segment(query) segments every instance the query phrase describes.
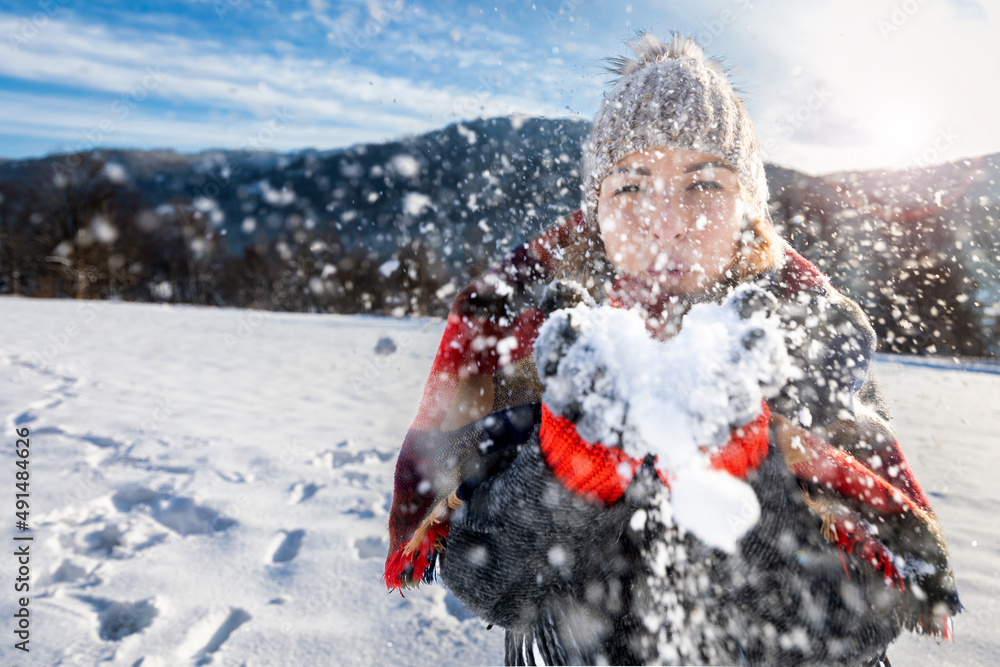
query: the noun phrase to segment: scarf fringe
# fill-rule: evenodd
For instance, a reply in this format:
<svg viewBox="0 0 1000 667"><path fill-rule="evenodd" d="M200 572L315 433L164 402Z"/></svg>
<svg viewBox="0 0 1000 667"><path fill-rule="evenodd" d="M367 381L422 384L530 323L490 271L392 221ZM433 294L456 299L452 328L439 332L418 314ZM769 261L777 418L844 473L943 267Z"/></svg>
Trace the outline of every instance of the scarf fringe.
<svg viewBox="0 0 1000 667"><path fill-rule="evenodd" d="M823 521L821 532L828 541L836 545L844 568L845 575L850 578L847 556L857 557L869 563L873 569L881 573L887 589L891 590L897 587L901 596L906 592L906 579L896 564L896 556L883 545L871 532L870 525L855 512L841 503L822 497L814 497L803 488L802 494L806 503ZM903 625L907 630L940 638L946 641L954 641L952 615L963 610L956 597L954 610L935 617L940 608L936 607L925 613L904 615Z"/></svg>
<svg viewBox="0 0 1000 667"><path fill-rule="evenodd" d="M925 616L913 621L904 624L907 630L921 634L936 637L944 641L953 643L955 640L954 636L953 619L949 614L944 614L939 619L929 616Z"/></svg>
<svg viewBox="0 0 1000 667"><path fill-rule="evenodd" d="M857 519L849 519L843 516L833 517L830 527L834 535L834 541L841 553L848 555L855 555L866 561L877 571L881 572L885 584L888 589L898 586L900 594L906 591L904 579L895 564L895 557L870 532L865 524Z"/></svg>
<svg viewBox="0 0 1000 667"><path fill-rule="evenodd" d="M438 504L416 530L409 542L400 548L387 559L383 579L389 591L400 590L402 595L402 588L415 588L421 583L430 583L433 575L437 554L445 549L445 539L449 533L451 515L463 502L459 497L456 490Z"/></svg>
<svg viewBox="0 0 1000 667"><path fill-rule="evenodd" d="M803 488L802 493L804 501L822 520L821 532L826 540L837 545L846 576L850 579L846 556L854 555L866 561L877 571L881 572L887 588L891 589L898 585L900 593L905 592L905 582L895 563L895 557L870 531L867 523L854 512L840 503L821 497L815 497Z"/></svg>

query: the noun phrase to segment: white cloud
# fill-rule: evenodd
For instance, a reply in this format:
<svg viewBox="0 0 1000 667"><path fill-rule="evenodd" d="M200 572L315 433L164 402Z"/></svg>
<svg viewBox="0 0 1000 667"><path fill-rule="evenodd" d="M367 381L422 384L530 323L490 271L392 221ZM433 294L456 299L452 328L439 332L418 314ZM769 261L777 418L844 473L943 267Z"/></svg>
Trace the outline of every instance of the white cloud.
<svg viewBox="0 0 1000 667"><path fill-rule="evenodd" d="M82 90L84 97L73 95L68 105L64 93L14 95L0 110L6 132L51 136L77 142L112 120L108 141L116 145L154 140L158 145L189 146L204 138L209 146L235 147L279 109L295 118L293 123L274 142L275 149L342 146L364 141L378 141L409 133L427 131L458 119L516 113L560 115L556 108L505 91L484 77L470 90L451 85L442 86L379 73L340 61L228 52L222 44L176 37L111 31L108 27L53 20L13 57L0 60L0 74L30 81L61 84ZM208 109L202 118L176 119L162 110L170 104ZM8 32L18 19L0 15L0 34ZM129 109L128 118L121 118L123 105Z"/></svg>

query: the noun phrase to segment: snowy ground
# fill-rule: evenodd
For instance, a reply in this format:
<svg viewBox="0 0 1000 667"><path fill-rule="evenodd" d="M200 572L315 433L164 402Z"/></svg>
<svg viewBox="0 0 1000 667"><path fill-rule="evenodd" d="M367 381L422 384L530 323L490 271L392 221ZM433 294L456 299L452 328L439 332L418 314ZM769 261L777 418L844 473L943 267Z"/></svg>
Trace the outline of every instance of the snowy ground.
<svg viewBox="0 0 1000 667"><path fill-rule="evenodd" d="M496 664L502 661L502 631L488 631L439 586L406 594L387 594L380 581L395 452L413 415L443 323L355 317L273 314L224 309L2 298L0 302L0 406L8 511L7 545L14 545L14 429L28 427L31 441L31 654L13 650L15 557L0 556L1 663L20 665L155 665ZM949 537L966 612L957 619L955 644L905 636L889 652L895 664L993 665L1000 652L1000 497L994 481L1000 465L995 433L1000 429L1000 374L918 366L883 357L877 368L894 410L896 428L916 474L933 499ZM399 348L392 355L376 355L376 342L388 334Z"/></svg>

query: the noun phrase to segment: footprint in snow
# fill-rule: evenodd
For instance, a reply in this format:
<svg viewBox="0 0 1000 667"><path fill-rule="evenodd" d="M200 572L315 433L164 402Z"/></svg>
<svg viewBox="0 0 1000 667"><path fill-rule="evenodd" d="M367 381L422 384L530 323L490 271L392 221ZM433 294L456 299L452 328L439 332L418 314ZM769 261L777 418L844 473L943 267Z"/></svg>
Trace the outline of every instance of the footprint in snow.
<svg viewBox="0 0 1000 667"><path fill-rule="evenodd" d="M288 504L296 504L309 499L322 487L312 483L298 482L291 489L288 500Z"/></svg>
<svg viewBox="0 0 1000 667"><path fill-rule="evenodd" d="M93 435L76 436L81 440L82 440L103 449L125 447L126 444L113 438Z"/></svg>
<svg viewBox="0 0 1000 667"><path fill-rule="evenodd" d="M50 581L54 583L71 582L83 578L87 573L85 569L75 564L70 559L65 559L56 570L51 573L50 577Z"/></svg>
<svg viewBox="0 0 1000 667"><path fill-rule="evenodd" d="M313 464L320 467L332 469L337 469L356 461L357 457L353 452L341 450L327 450L318 454L313 460Z"/></svg>
<svg viewBox="0 0 1000 667"><path fill-rule="evenodd" d="M38 587L60 584L77 585L80 587L92 586L101 583L101 579L92 572L88 572L85 568L77 564L67 557L60 564L56 569L44 574L39 578Z"/></svg>
<svg viewBox="0 0 1000 667"><path fill-rule="evenodd" d="M17 427L25 424L29 424L39 419L37 413L30 409L27 409L17 414L10 420L13 426Z"/></svg>
<svg viewBox="0 0 1000 667"><path fill-rule="evenodd" d="M116 492L112 497L112 502L117 510L121 512L128 512L138 505L153 505L160 497L160 492L141 486L135 486L122 489Z"/></svg>
<svg viewBox="0 0 1000 667"><path fill-rule="evenodd" d="M245 476L242 473L234 471L230 472L217 471L213 471L214 475L225 482L234 483L244 483L247 481Z"/></svg>
<svg viewBox="0 0 1000 667"><path fill-rule="evenodd" d="M353 471L345 471L341 474L344 480L353 486L367 488L370 475L365 473Z"/></svg>
<svg viewBox="0 0 1000 667"><path fill-rule="evenodd" d="M237 629L252 618L250 614L242 609L233 607L226 611L220 611L210 614L193 625L178 650L178 656L183 660L193 660L194 665L204 665L213 662L213 656Z"/></svg>
<svg viewBox="0 0 1000 667"><path fill-rule="evenodd" d="M324 468L337 469L349 464L359 463L364 465L389 461L394 457L395 453L384 453L372 448L356 452L351 451L354 444L352 440L346 440L337 444L335 448L323 451L314 458L313 464Z"/></svg>
<svg viewBox="0 0 1000 667"><path fill-rule="evenodd" d="M271 555L269 558L270 562L277 563L282 563L290 561L295 558L300 550L305 531L301 529L289 531L282 531L274 540L269 551Z"/></svg>
<svg viewBox="0 0 1000 667"><path fill-rule="evenodd" d="M50 410L59 407L64 400L59 394L70 397L75 396L72 390L77 381L67 377L63 377L58 381L45 387L50 397L32 402L23 410L8 418L10 425L15 427L37 421ZM61 433L60 429L55 430ZM46 429L51 427L42 427Z"/></svg>
<svg viewBox="0 0 1000 667"><path fill-rule="evenodd" d="M97 613L98 627L98 633L101 639L107 641L117 641L125 637L136 633L149 626L159 613L152 600L142 600L134 602L121 602L107 599L82 596L78 598L91 605Z"/></svg>
<svg viewBox="0 0 1000 667"><path fill-rule="evenodd" d="M384 538L379 536L373 536L371 537L361 538L354 540L353 545L358 555L359 559L385 559L388 549L388 545Z"/></svg>
<svg viewBox="0 0 1000 667"><path fill-rule="evenodd" d="M193 499L185 497L176 497L169 500L166 504L155 507L152 515L157 521L181 535L204 534L224 530L236 524L235 520L222 516L212 508L196 505Z"/></svg>
<svg viewBox="0 0 1000 667"><path fill-rule="evenodd" d="M120 512L129 512L140 506L148 506L151 517L166 527L181 535L204 534L224 530L236 524L235 520L222 516L216 511L208 507L196 504L192 498L179 496L171 497L142 486L136 486L117 491L112 498L112 502Z"/></svg>
<svg viewBox="0 0 1000 667"><path fill-rule="evenodd" d="M83 539L85 546L83 550L85 554L101 553L106 556L110 557L114 549L123 544L123 533L117 524L113 523L107 523L100 529L87 534Z"/></svg>
<svg viewBox="0 0 1000 667"><path fill-rule="evenodd" d="M376 518L385 514L384 509L373 502L369 502L360 498L354 498L349 506L341 510L341 514L348 514L353 515L358 519L364 520Z"/></svg>

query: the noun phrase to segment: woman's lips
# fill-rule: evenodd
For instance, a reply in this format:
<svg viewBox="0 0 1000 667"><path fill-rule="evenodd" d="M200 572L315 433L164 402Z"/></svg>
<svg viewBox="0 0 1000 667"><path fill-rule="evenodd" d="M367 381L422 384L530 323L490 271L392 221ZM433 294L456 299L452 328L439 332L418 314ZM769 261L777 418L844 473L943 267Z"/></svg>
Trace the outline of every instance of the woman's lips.
<svg viewBox="0 0 1000 667"><path fill-rule="evenodd" d="M656 281L662 283L668 283L677 282L687 275L690 271L689 267L683 262L671 259L664 263L655 261L649 264L647 268L647 273Z"/></svg>

